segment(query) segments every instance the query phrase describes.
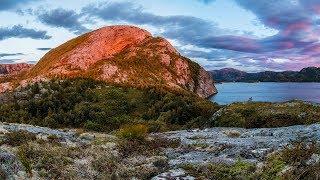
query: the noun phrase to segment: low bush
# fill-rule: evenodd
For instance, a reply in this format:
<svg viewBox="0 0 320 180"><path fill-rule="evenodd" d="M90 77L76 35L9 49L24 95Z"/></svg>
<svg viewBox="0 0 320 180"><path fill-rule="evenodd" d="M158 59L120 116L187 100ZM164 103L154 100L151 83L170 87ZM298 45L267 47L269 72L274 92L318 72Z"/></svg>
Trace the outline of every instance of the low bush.
<svg viewBox="0 0 320 180"><path fill-rule="evenodd" d="M146 136L147 138L148 129L145 125L139 124L135 125L129 125L122 128L117 132L117 136L123 139L130 141L145 141Z"/></svg>
<svg viewBox="0 0 320 180"><path fill-rule="evenodd" d="M163 148L176 148L180 146L181 145L181 141L177 139L168 139L160 137L154 137L150 139L146 139L143 141L129 140L124 140L120 141L117 145L120 153L123 157L126 157L136 155L156 155L160 153L162 153Z"/></svg>
<svg viewBox="0 0 320 180"><path fill-rule="evenodd" d="M320 175L320 161L315 160L312 164L310 161L314 155L318 156L320 151L319 146L315 142L311 142L297 141L287 146L282 150L268 157L266 161L265 165L261 171L255 174L255 176L264 179L302 179L300 180L307 179L318 179Z"/></svg>
<svg viewBox="0 0 320 180"><path fill-rule="evenodd" d="M315 105L303 102L297 101L290 101L292 102L278 103L266 103L256 102L238 103L234 103L223 108L221 115L216 118L212 124L215 126L238 127L249 128L268 128L289 126L296 125L318 123L320 119L320 107Z"/></svg>
<svg viewBox="0 0 320 180"><path fill-rule="evenodd" d="M14 146L19 146L23 144L29 142L27 141L32 141L36 140L36 135L32 133L30 133L26 131L19 131L15 132L12 132L5 134L4 140L0 143Z"/></svg>
<svg viewBox="0 0 320 180"><path fill-rule="evenodd" d="M240 179L252 179L253 175L255 171L255 165L253 164L248 163L240 161L237 161L236 163L232 165L218 164L198 165L192 165L188 164L182 165L182 168L198 179L209 179L213 180Z"/></svg>

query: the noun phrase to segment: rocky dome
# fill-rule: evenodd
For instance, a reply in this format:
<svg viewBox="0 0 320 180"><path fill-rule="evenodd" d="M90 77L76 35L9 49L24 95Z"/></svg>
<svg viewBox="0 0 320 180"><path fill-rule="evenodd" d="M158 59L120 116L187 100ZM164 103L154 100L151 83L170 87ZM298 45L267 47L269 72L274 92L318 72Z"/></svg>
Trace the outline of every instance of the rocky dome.
<svg viewBox="0 0 320 180"><path fill-rule="evenodd" d="M162 38L153 37L150 33L142 29L131 26L109 26L88 33L71 40L48 52L20 81L20 85L55 77L88 77L108 82L114 84L118 84L132 87L143 88L157 87L172 90L187 90L195 93L202 97L209 97L217 92L210 75L201 67L196 63L180 55L178 51L166 40Z"/></svg>

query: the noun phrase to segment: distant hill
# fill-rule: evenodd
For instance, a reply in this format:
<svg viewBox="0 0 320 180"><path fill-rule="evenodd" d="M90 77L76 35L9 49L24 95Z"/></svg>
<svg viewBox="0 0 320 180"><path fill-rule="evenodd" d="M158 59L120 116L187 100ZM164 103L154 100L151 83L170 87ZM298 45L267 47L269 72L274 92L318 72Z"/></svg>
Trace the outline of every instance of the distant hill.
<svg viewBox="0 0 320 180"><path fill-rule="evenodd" d="M211 74L214 78L216 82L320 82L320 68L318 67L309 67L305 68L300 71L289 71L277 72L269 71L254 73L249 73L235 69L231 68L225 68L220 70L216 70L210 71Z"/></svg>
<svg viewBox="0 0 320 180"><path fill-rule="evenodd" d="M71 40L51 50L29 71L14 81L0 84L0 92L12 89L18 86L24 86L34 82L45 81L56 78L73 78L78 77L99 80L118 85L143 89L148 88L152 88L161 89L178 92L192 92L202 97L209 97L217 92L210 74L204 70L201 66L187 58L182 56L166 39L152 36L149 32L139 28L131 26L109 26L88 33Z"/></svg>

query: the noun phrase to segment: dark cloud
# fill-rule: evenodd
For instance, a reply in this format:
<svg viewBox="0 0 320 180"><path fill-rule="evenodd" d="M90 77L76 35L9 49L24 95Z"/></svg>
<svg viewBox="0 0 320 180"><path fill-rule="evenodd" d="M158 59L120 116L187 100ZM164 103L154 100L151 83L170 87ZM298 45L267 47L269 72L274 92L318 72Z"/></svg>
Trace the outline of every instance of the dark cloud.
<svg viewBox="0 0 320 180"><path fill-rule="evenodd" d="M319 1L301 1L297 3L291 0L284 0L280 1L276 0L235 0L240 6L255 14L260 22L273 29L279 31L276 35L265 38L258 39L257 37L252 37L251 33L242 33L242 36L236 35L240 32L220 29L212 22L202 19L190 16L161 16L146 12L143 8L133 3L123 2L96 4L91 4L83 9L82 13L88 16L102 19L109 22L124 22L139 25L147 25L159 28L162 35L168 38L176 40L182 44L191 44L195 46L211 50L210 52L189 50L183 50L183 54L189 57L196 58L203 58L212 61L223 61L228 59L237 62L241 61L246 65L255 65L259 67L265 65L275 68L275 66L270 64L279 64L279 62L270 60L270 58L283 58L289 61L294 62L301 60L308 64L318 63L318 60L312 60L305 56L301 56L297 53L305 48L317 42L320 34L320 29L314 25L319 23L319 19L316 23L313 15L320 14L320 10ZM211 0L198 0L208 4ZM275 57L271 55L275 53L279 55ZM220 50L219 54L216 50Z"/></svg>
<svg viewBox="0 0 320 180"><path fill-rule="evenodd" d="M0 3L0 11L9 10L14 8L20 5L23 5L34 1L38 1L36 0L1 0Z"/></svg>
<svg viewBox="0 0 320 180"><path fill-rule="evenodd" d="M80 21L81 15L76 12L72 10L68 10L60 8L57 9L50 10L48 11L44 10L40 10L35 13L39 20L43 23L52 27L60 27L65 28L77 34L80 34L89 30L87 28L83 26L83 22Z"/></svg>
<svg viewBox="0 0 320 180"><path fill-rule="evenodd" d="M248 37L232 35L227 35L221 36L221 34L233 34L236 32L219 29L214 23L198 18L190 16L160 16L146 12L144 12L143 8L132 3L127 2L115 3L93 4L83 9L83 14L100 18L106 21L121 22L126 22L134 24L155 26L162 30L161 34L166 37L177 40L182 43L187 44L192 44L201 47L213 49L224 49L243 52L261 53L295 48L314 43L316 39L309 36L307 39L304 33L310 30L311 23L307 17L300 8L300 6L290 6L285 10L280 11L272 10L278 5L283 6L288 5L289 0L285 0L277 3L275 0L263 0L259 1L247 0L236 0L240 5L257 14L257 17L271 27L279 30L280 31L277 35L263 39L256 39L249 37L250 33L246 33ZM279 19L279 13L283 13ZM296 11L298 14L293 15Z"/></svg>
<svg viewBox="0 0 320 180"><path fill-rule="evenodd" d="M197 0L203 3L208 4L215 1L216 0Z"/></svg>
<svg viewBox="0 0 320 180"><path fill-rule="evenodd" d="M272 58L283 58L293 65L299 66L316 64L320 64L317 58L320 54L320 48L318 48L318 38L320 35L319 21L320 9L320 0L258 0L233 0L240 6L256 15L258 21L268 27L277 31L277 34L266 38L259 38L255 37L249 32L242 32L221 29L213 22L203 19L191 16L175 15L177 16L161 16L145 11L143 7L130 2L115 2L93 3L82 9L79 13L75 11L60 8L51 10L42 9L32 13L44 24L54 27L61 27L78 34L89 30L83 24L92 22L98 19L107 22L118 23L128 23L136 25L144 25L154 27L158 29L159 34L167 38L175 40L182 44L187 44L206 49L210 51L186 50L182 49L182 53L187 56L193 58L203 58L213 62L222 62L226 60L237 62L243 62L243 65L261 67L266 66L274 68L278 64L281 69L284 65L276 61L272 61ZM196 0L198 1L207 4L215 0ZM1 28L0 30L0 41L1 39ZM50 50L45 48L39 50Z"/></svg>
<svg viewBox="0 0 320 180"><path fill-rule="evenodd" d="M14 38L24 38L41 39L49 39L52 37L48 35L47 36L47 32L33 29L25 28L21 25L16 25L12 27L0 27L0 41L5 39Z"/></svg>
<svg viewBox="0 0 320 180"><path fill-rule="evenodd" d="M261 0L257 1L251 0L235 0L239 5L248 10L254 13L263 24L279 31L279 33L275 36L260 40L256 41L260 43L262 51L273 51L285 49L289 49L302 47L307 46L318 41L319 31L318 27L314 25L314 14L316 11L316 7L320 6L320 1L310 0L299 0L301 1L283 0L280 1L276 0ZM314 12L309 10L314 7Z"/></svg>
<svg viewBox="0 0 320 180"><path fill-rule="evenodd" d="M5 57L14 56L25 55L22 53L0 53L0 57Z"/></svg>
<svg viewBox="0 0 320 180"><path fill-rule="evenodd" d="M36 64L38 62L36 61L28 61L25 63L30 64Z"/></svg>
<svg viewBox="0 0 320 180"><path fill-rule="evenodd" d="M37 50L43 51L47 51L53 49L51 48L37 48Z"/></svg>
<svg viewBox="0 0 320 180"><path fill-rule="evenodd" d="M196 40L199 39L209 33L218 33L219 30L214 23L196 17L190 16L184 16L180 15L174 16L161 16L149 13L144 11L143 8L132 3L128 2L111 2L113 3L93 4L88 6L83 9L83 13L93 17L97 17L106 21L121 22L127 22L132 24L143 25L147 25L154 26L158 28L163 30L162 35L168 38L177 39L184 43L192 43Z"/></svg>
<svg viewBox="0 0 320 180"><path fill-rule="evenodd" d="M19 59L0 59L0 64L10 64L15 63L17 60L21 60Z"/></svg>
<svg viewBox="0 0 320 180"><path fill-rule="evenodd" d="M180 21L182 16L178 16L168 17L155 15L150 13L144 12L142 7L138 6L137 7L134 3L126 2L110 2L108 3L92 4L88 6L83 9L83 13L95 16L107 21L125 21L137 24L147 24L157 26L161 26L170 24L175 25L179 25L184 22ZM185 20L185 18L182 19L183 20Z"/></svg>

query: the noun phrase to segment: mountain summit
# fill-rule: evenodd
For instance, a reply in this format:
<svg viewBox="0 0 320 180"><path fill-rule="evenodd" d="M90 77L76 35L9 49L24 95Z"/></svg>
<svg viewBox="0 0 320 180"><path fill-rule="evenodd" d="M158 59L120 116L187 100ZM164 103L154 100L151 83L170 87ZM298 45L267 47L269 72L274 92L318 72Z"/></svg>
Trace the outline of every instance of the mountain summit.
<svg viewBox="0 0 320 180"><path fill-rule="evenodd" d="M154 37L148 32L142 29L131 26L108 26L80 36L67 42L48 52L29 72L24 75L18 83L22 85L32 82L54 78L77 77L87 77L105 81L113 84L117 84L139 88L147 88L151 87L177 91L191 91L202 97L209 97L217 92L210 74L196 63L180 55L178 51L166 40L158 37ZM8 89L8 84L2 90Z"/></svg>

